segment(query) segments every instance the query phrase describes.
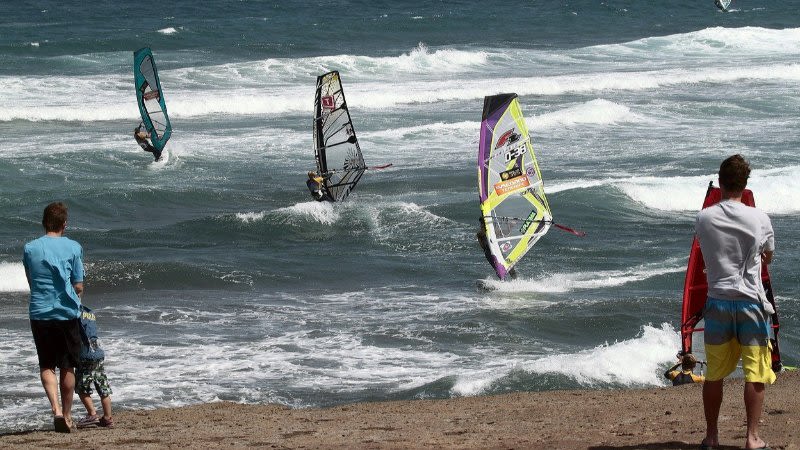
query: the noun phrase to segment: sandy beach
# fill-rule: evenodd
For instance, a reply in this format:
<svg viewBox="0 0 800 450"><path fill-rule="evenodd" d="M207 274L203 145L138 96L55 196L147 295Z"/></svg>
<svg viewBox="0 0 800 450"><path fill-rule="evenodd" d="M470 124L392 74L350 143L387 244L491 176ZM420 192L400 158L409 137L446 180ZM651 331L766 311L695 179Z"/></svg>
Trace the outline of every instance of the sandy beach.
<svg viewBox="0 0 800 450"><path fill-rule="evenodd" d="M169 448L502 448L609 449L697 449L705 430L700 385L684 386L634 390L589 390L513 393L503 395L449 399L350 404L326 409L293 409L276 405L247 405L231 403L216 403L147 411L126 411L119 404L115 429L92 428L62 435L53 431L24 431L0 436L0 448ZM800 403L798 399L800 372L780 373L778 381L767 389L761 433L773 449L800 449ZM722 449L740 448L744 444L745 416L742 400L743 380L728 380L720 420Z"/></svg>

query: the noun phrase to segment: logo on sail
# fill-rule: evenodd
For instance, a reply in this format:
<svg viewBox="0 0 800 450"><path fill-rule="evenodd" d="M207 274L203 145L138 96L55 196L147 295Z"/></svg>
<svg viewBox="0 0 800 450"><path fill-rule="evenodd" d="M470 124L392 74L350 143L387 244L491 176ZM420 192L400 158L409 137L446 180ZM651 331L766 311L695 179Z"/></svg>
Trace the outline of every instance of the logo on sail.
<svg viewBox="0 0 800 450"><path fill-rule="evenodd" d="M503 181L497 183L493 186L497 195L503 195L508 193L517 191L525 188L529 186L530 182L528 176L522 175Z"/></svg>
<svg viewBox="0 0 800 450"><path fill-rule="evenodd" d="M529 215L523 223L520 229L520 232L524 234L536 220L536 218L539 212L537 209L534 209Z"/></svg>
<svg viewBox="0 0 800 450"><path fill-rule="evenodd" d="M521 176L522 174L521 168L517 167L515 167L511 169L500 173L501 180L505 181L513 178Z"/></svg>
<svg viewBox="0 0 800 450"><path fill-rule="evenodd" d="M496 148L502 147L507 144L512 144L520 139L520 134L516 133L514 129L512 129L502 134L498 140L496 144Z"/></svg>
<svg viewBox="0 0 800 450"><path fill-rule="evenodd" d="M323 96L321 99L321 104L324 109L333 110L335 107L335 102L333 96Z"/></svg>

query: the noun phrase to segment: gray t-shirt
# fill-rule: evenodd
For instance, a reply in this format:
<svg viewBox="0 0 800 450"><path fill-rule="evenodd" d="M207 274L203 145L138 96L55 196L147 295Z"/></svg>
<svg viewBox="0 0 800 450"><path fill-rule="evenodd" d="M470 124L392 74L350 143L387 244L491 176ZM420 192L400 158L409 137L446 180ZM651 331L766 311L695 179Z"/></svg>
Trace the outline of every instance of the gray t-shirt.
<svg viewBox="0 0 800 450"><path fill-rule="evenodd" d="M765 251L774 251L774 234L769 217L762 211L734 200L725 200L700 211L697 216L695 230L703 255L708 283L708 296L725 300L751 300L763 302L768 312L772 308L768 306L761 278L761 254Z"/></svg>

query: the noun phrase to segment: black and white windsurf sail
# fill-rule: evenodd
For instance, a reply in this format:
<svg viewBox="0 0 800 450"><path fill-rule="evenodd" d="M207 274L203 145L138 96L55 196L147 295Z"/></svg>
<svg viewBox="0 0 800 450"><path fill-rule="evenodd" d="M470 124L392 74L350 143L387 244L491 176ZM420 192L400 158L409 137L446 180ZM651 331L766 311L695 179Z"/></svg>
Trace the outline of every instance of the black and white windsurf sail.
<svg viewBox="0 0 800 450"><path fill-rule="evenodd" d="M324 178L324 191L333 201L343 201L354 188L367 168L355 133L343 91L338 71L333 71L317 77L313 130L317 173Z"/></svg>

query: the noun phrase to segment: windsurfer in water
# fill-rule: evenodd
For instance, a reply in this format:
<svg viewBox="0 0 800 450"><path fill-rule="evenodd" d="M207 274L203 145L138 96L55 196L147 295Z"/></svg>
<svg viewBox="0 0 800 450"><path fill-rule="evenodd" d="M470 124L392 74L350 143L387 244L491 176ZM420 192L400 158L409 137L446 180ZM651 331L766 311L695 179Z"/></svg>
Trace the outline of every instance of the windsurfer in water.
<svg viewBox="0 0 800 450"><path fill-rule="evenodd" d="M148 152L153 153L155 162L161 160L161 154L162 152L153 147L149 140L150 139L150 135L144 128L143 122L142 124L141 122L134 132L134 136L137 142L144 151Z"/></svg>
<svg viewBox="0 0 800 450"><path fill-rule="evenodd" d="M695 375L693 371L697 363L697 359L690 353L682 356L678 362L664 373L664 377L672 381L673 385L674 386L693 383L701 383L706 379L701 375ZM682 370L676 370L679 366Z"/></svg>
<svg viewBox="0 0 800 450"><path fill-rule="evenodd" d="M330 177L330 175L324 176L318 176L316 172L312 171L308 171L308 179L306 182L308 188L313 198L317 201L322 201L327 200L332 201L329 196L325 193L324 188L324 180Z"/></svg>

